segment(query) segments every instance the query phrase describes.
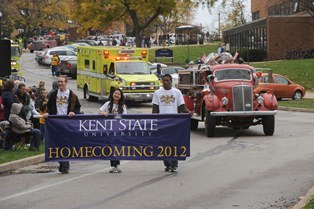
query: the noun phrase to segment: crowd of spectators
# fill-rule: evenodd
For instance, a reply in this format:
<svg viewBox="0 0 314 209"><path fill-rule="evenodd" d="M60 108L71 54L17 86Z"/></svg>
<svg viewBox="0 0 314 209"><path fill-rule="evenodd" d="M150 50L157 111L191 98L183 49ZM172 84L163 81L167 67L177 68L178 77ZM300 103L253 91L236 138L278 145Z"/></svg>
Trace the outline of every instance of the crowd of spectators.
<svg viewBox="0 0 314 209"><path fill-rule="evenodd" d="M41 143L44 139L44 118L35 118L34 115L41 115L45 113L47 108L46 106L48 101L48 92L46 89L44 81L40 81L38 85L27 87L24 82L17 80L14 81L9 79L5 81L0 89L0 147L7 150L14 149L15 140L12 136L12 132L19 132L15 134L28 134L30 139L28 146L30 151L38 151ZM58 88L57 81L53 81L52 90Z"/></svg>

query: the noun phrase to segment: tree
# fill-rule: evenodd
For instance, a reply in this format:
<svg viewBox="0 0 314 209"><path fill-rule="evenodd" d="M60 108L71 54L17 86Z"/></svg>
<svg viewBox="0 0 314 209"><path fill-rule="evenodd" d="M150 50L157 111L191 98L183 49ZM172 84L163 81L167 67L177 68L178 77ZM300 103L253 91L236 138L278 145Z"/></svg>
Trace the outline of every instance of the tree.
<svg viewBox="0 0 314 209"><path fill-rule="evenodd" d="M268 6L268 13L274 15L288 15L304 11L311 15L313 18L314 16L314 0L281 0L278 2L274 2L268 1L267 8Z"/></svg>
<svg viewBox="0 0 314 209"><path fill-rule="evenodd" d="M233 0L229 3L228 7L233 9L227 14L227 18L225 23L222 24L222 29L225 30L241 25L246 23L245 14L245 6L243 2L243 0Z"/></svg>

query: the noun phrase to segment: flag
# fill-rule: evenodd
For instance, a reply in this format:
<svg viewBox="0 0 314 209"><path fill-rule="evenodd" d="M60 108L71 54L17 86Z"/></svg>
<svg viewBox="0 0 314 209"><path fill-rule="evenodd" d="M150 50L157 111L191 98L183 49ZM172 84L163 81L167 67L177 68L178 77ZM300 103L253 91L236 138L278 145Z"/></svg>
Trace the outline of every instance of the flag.
<svg viewBox="0 0 314 209"><path fill-rule="evenodd" d="M236 51L235 56L234 54L233 61L235 61L236 60L238 55L240 54Z"/></svg>
<svg viewBox="0 0 314 209"><path fill-rule="evenodd" d="M205 63L206 57L206 56L204 52L201 59L203 63Z"/></svg>

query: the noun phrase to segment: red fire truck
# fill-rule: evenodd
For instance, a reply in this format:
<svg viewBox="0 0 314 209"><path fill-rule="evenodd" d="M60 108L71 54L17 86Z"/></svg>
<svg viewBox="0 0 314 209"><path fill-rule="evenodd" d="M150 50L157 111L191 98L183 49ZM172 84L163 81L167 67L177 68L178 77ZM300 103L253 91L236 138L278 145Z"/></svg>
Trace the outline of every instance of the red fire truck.
<svg viewBox="0 0 314 209"><path fill-rule="evenodd" d="M206 65L193 66L187 69L179 72L179 82L178 87L183 94L187 108L195 113L191 119L191 130L196 130L200 121L205 121L205 132L207 137L214 137L216 126L225 126L235 128L247 129L251 126L261 124L263 125L263 130L265 135L273 135L275 128L275 117L278 105L276 97L272 93L254 94L254 85L256 85L256 74L253 67L245 64L217 64L212 66Z"/></svg>

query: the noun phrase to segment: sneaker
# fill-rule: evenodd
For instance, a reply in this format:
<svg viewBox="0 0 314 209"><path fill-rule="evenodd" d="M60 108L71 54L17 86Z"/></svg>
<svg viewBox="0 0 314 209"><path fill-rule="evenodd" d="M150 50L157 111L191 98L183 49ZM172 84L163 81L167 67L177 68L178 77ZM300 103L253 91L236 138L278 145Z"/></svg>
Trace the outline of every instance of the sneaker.
<svg viewBox="0 0 314 209"><path fill-rule="evenodd" d="M176 167L171 167L171 172L178 172L178 168Z"/></svg>
<svg viewBox="0 0 314 209"><path fill-rule="evenodd" d="M165 172L169 172L170 171L170 167L166 167L165 170Z"/></svg>
<svg viewBox="0 0 314 209"><path fill-rule="evenodd" d="M117 167L119 166L116 166L112 168L109 172L110 173L118 173L122 172L120 168Z"/></svg>

